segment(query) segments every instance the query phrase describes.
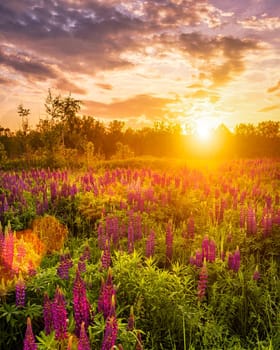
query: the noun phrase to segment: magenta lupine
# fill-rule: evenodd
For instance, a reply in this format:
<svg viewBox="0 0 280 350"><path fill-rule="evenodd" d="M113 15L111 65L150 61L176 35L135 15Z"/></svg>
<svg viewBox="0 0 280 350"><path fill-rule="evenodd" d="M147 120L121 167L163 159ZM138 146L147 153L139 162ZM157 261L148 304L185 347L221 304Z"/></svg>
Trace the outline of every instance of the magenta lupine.
<svg viewBox="0 0 280 350"><path fill-rule="evenodd" d="M62 279L68 280L69 278L69 271L73 264L70 254L71 253L67 253L60 256L60 261L57 271L58 276Z"/></svg>
<svg viewBox="0 0 280 350"><path fill-rule="evenodd" d="M46 335L49 335L53 329L53 322L52 307L52 303L47 293L44 294L43 309L44 328Z"/></svg>
<svg viewBox="0 0 280 350"><path fill-rule="evenodd" d="M128 252L129 254L133 253L134 249L134 229L132 219L129 223L128 228Z"/></svg>
<svg viewBox="0 0 280 350"><path fill-rule="evenodd" d="M247 213L247 233L248 235L252 235L256 234L257 229L256 220L256 215L254 209L251 207L249 207Z"/></svg>
<svg viewBox="0 0 280 350"><path fill-rule="evenodd" d="M155 232L152 230L151 230L146 243L146 257L148 258L153 256L154 255L155 247Z"/></svg>
<svg viewBox="0 0 280 350"><path fill-rule="evenodd" d="M135 350L144 350L143 342L142 341L142 337L140 331L138 331L137 334L137 342L135 348Z"/></svg>
<svg viewBox="0 0 280 350"><path fill-rule="evenodd" d="M168 223L166 231L166 263L169 264L170 264L172 260L173 250L173 235L171 223Z"/></svg>
<svg viewBox="0 0 280 350"><path fill-rule="evenodd" d="M209 241L210 243L208 236L206 235L203 240L202 243L202 259L206 258L206 261L208 261L209 249Z"/></svg>
<svg viewBox="0 0 280 350"><path fill-rule="evenodd" d="M3 244L2 253L2 257L3 265L5 268L11 272L12 272L12 268L14 255L14 235L12 231L8 231L5 235Z"/></svg>
<svg viewBox="0 0 280 350"><path fill-rule="evenodd" d="M24 342L23 350L37 350L37 345L35 342L35 338L33 333L31 321L30 317L28 317L27 320L27 326L25 335Z"/></svg>
<svg viewBox="0 0 280 350"><path fill-rule="evenodd" d="M130 314L128 320L127 329L128 331L132 331L134 329L135 325L135 318L133 308L133 306L131 306L130 310Z"/></svg>
<svg viewBox="0 0 280 350"><path fill-rule="evenodd" d="M80 332L78 343L78 350L91 350L89 339L85 328L85 324L86 323L82 322Z"/></svg>
<svg viewBox="0 0 280 350"><path fill-rule="evenodd" d="M208 261L210 262L214 262L216 257L216 245L214 240L210 240L209 242L208 251Z"/></svg>
<svg viewBox="0 0 280 350"><path fill-rule="evenodd" d="M106 240L106 242L104 250L102 251L101 260L101 265L103 269L108 269L111 264L111 257L110 246L108 240Z"/></svg>
<svg viewBox="0 0 280 350"><path fill-rule="evenodd" d="M87 331L87 327L88 328L90 320L90 304L87 298L86 293L86 287L85 283L81 277L79 270L77 270L76 275L73 286L73 307L75 323L75 333L79 338L79 334L81 327L81 326L84 321L84 326Z"/></svg>
<svg viewBox="0 0 280 350"><path fill-rule="evenodd" d="M234 270L232 271L238 272L240 267L240 253L239 248L238 246L233 254L229 253L228 256L228 265L229 269Z"/></svg>
<svg viewBox="0 0 280 350"><path fill-rule="evenodd" d="M253 280L258 281L260 278L260 273L258 269L258 265L257 265L253 274Z"/></svg>
<svg viewBox="0 0 280 350"><path fill-rule="evenodd" d="M65 298L60 288L57 287L52 305L53 322L53 326L55 331L55 338L56 340L60 340L67 339L67 315Z"/></svg>
<svg viewBox="0 0 280 350"><path fill-rule="evenodd" d="M201 250L197 250L196 252L195 259L195 264L197 267L201 267L203 262L203 256L201 252L199 251Z"/></svg>
<svg viewBox="0 0 280 350"><path fill-rule="evenodd" d="M102 343L101 350L111 350L115 345L117 339L118 329L118 324L117 319L115 315L111 316L106 319L106 324L105 328L103 341Z"/></svg>
<svg viewBox="0 0 280 350"><path fill-rule="evenodd" d="M201 268L199 275L197 295L198 295L198 299L201 300L203 299L206 293L208 278L207 266L206 265L206 261L205 259L203 265Z"/></svg>
<svg viewBox="0 0 280 350"><path fill-rule="evenodd" d="M98 312L102 312L105 319L114 312L115 308L115 304L113 305L112 306L112 301L115 303L116 290L115 289L113 285L112 276L112 272L110 268L108 270L108 274L106 282L102 279L101 284L101 288L98 300ZM114 296L114 299L111 297Z"/></svg>
<svg viewBox="0 0 280 350"><path fill-rule="evenodd" d="M25 305L26 287L26 286L25 282L21 276L20 276L17 282L15 287L16 293L16 303L17 307L24 307Z"/></svg>

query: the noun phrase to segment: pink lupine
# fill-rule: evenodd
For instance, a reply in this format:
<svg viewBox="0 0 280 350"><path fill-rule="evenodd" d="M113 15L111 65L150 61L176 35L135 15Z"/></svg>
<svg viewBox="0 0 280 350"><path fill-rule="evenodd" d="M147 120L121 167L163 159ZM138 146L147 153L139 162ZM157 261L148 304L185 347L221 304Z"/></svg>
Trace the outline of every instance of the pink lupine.
<svg viewBox="0 0 280 350"><path fill-rule="evenodd" d="M55 332L55 338L56 340L60 340L67 339L67 317L66 304L64 296L60 288L57 287L55 294L54 300L52 304L53 321L53 325Z"/></svg>
<svg viewBox="0 0 280 350"><path fill-rule="evenodd" d="M98 300L98 312L102 312L105 319L115 313L115 301L116 291L113 285L112 276L112 272L110 268L108 270L108 274L106 282L105 283L102 279L101 284L101 288Z"/></svg>
<svg viewBox="0 0 280 350"><path fill-rule="evenodd" d="M79 334L78 346L78 350L91 350L91 348L89 340L85 327L85 324L86 323L82 322Z"/></svg>
<svg viewBox="0 0 280 350"><path fill-rule="evenodd" d="M247 213L247 235L256 234L257 229L256 222L256 215L254 209L251 207L249 207Z"/></svg>
<svg viewBox="0 0 280 350"><path fill-rule="evenodd" d="M53 324L52 307L52 303L47 293L44 294L43 309L44 328L46 335L49 335L51 332L53 328Z"/></svg>
<svg viewBox="0 0 280 350"><path fill-rule="evenodd" d="M35 338L33 333L31 321L30 317L28 317L27 320L27 326L25 335L24 342L23 350L37 350L37 345L35 342Z"/></svg>
<svg viewBox="0 0 280 350"><path fill-rule="evenodd" d="M258 265L257 265L254 272L253 276L253 280L258 281L260 278L260 273L258 269Z"/></svg>
<svg viewBox="0 0 280 350"><path fill-rule="evenodd" d="M210 262L214 262L216 257L216 245L214 240L210 240L209 242L208 251L208 261Z"/></svg>
<svg viewBox="0 0 280 350"><path fill-rule="evenodd" d="M130 331L132 331L134 329L135 323L135 318L133 310L133 306L131 306L130 310L130 314L128 320L127 330Z"/></svg>
<svg viewBox="0 0 280 350"><path fill-rule="evenodd" d="M104 250L102 251L101 260L101 264L103 269L108 269L111 264L111 257L110 246L108 240L106 240L106 242Z"/></svg>
<svg viewBox="0 0 280 350"><path fill-rule="evenodd" d="M228 258L228 267L232 270L236 272L238 272L240 267L240 252L238 246L233 254L229 253Z"/></svg>
<svg viewBox="0 0 280 350"><path fill-rule="evenodd" d="M155 247L155 232L152 230L151 230L146 243L146 257L148 258L154 255Z"/></svg>
<svg viewBox="0 0 280 350"><path fill-rule="evenodd" d="M90 304L87 298L86 293L86 287L85 283L81 277L79 270L77 270L76 275L73 286L73 307L75 323L75 333L79 338L79 333L81 328L81 324L84 323L84 326L87 331L87 327L88 328L90 320Z"/></svg>
<svg viewBox="0 0 280 350"><path fill-rule="evenodd" d="M206 263L206 260L204 260L204 262L199 274L198 289L198 299L201 300L203 299L206 293L208 279L208 275Z"/></svg>
<svg viewBox="0 0 280 350"><path fill-rule="evenodd" d="M62 279L68 280L69 278L69 271L72 266L73 268L73 263L71 257L69 253L66 253L60 256L60 261L57 271L58 276Z"/></svg>
<svg viewBox="0 0 280 350"><path fill-rule="evenodd" d="M202 243L202 259L206 259L207 262L208 260L209 248L209 244L210 242L208 236L206 235L203 240Z"/></svg>
<svg viewBox="0 0 280 350"><path fill-rule="evenodd" d="M25 282L21 276L20 276L17 282L15 287L16 293L16 303L17 307L24 307L25 305L26 287L26 286Z"/></svg>
<svg viewBox="0 0 280 350"><path fill-rule="evenodd" d="M105 328L103 341L102 343L101 350L111 350L115 345L117 339L118 329L118 324L117 319L115 315L111 316L106 319L106 324Z"/></svg>

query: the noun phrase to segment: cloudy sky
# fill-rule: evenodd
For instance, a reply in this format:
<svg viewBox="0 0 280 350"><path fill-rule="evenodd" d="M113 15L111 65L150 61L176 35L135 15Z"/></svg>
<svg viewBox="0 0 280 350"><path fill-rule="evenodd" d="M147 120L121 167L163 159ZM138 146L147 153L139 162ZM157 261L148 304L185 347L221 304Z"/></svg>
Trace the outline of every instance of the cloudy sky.
<svg viewBox="0 0 280 350"><path fill-rule="evenodd" d="M56 94L67 95L70 91L72 96L83 101L82 115L91 115L106 122L112 119L124 120L129 126L138 128L158 120L179 122L182 126L200 121L213 125L224 123L230 128L240 122L255 123L264 120L280 120L280 0L81 0L0 0L0 125L14 129L20 128L20 119L17 114L17 107L20 103L31 110L30 123L34 128L40 118L45 118L44 102L49 88Z"/></svg>

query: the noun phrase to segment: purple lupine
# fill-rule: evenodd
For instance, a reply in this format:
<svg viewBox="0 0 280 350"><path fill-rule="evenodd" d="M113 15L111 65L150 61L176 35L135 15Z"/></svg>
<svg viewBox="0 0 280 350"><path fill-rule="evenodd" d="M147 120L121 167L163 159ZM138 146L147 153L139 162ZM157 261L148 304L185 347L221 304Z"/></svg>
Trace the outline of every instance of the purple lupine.
<svg viewBox="0 0 280 350"><path fill-rule="evenodd" d="M128 227L128 253L131 254L133 252L134 248L134 229L132 221L130 221Z"/></svg>
<svg viewBox="0 0 280 350"><path fill-rule="evenodd" d="M78 350L91 350L89 339L85 328L85 324L86 323L82 322L80 332L78 343Z"/></svg>
<svg viewBox="0 0 280 350"><path fill-rule="evenodd" d="M49 335L53 329L53 322L52 307L52 303L47 293L44 294L43 309L44 328L46 335Z"/></svg>
<svg viewBox="0 0 280 350"><path fill-rule="evenodd" d="M54 300L52 304L53 324L53 325L55 332L55 338L56 340L60 340L67 339L67 315L65 298L60 288L58 287L57 286L55 293Z"/></svg>
<svg viewBox="0 0 280 350"><path fill-rule="evenodd" d="M153 256L155 251L155 232L152 230L151 230L148 238L146 244L146 257L148 258Z"/></svg>
<svg viewBox="0 0 280 350"><path fill-rule="evenodd" d="M206 235L203 240L202 243L202 259L206 258L206 261L208 261L209 249L209 244L210 242L208 236Z"/></svg>
<svg viewBox="0 0 280 350"><path fill-rule="evenodd" d="M166 233L166 263L168 264L172 261L173 249L173 235L171 223L170 222L167 226Z"/></svg>
<svg viewBox="0 0 280 350"><path fill-rule="evenodd" d="M115 305L116 304L112 305L112 300L115 304L115 299L116 291L113 285L112 276L112 272L110 268L109 267L107 278L105 283L103 279L101 282L101 288L98 300L98 312L102 312L105 319L113 313L115 309Z"/></svg>
<svg viewBox="0 0 280 350"><path fill-rule="evenodd" d="M28 317L27 320L27 326L25 335L24 342L23 350L37 350L37 345L35 342L34 334L33 333L31 321L30 317Z"/></svg>
<svg viewBox="0 0 280 350"><path fill-rule="evenodd" d="M103 341L102 343L101 350L111 350L115 345L117 337L118 331L118 324L117 319L115 315L111 316L106 319L106 324L105 328Z"/></svg>
<svg viewBox="0 0 280 350"><path fill-rule="evenodd" d="M17 282L15 287L16 293L16 306L19 307L24 307L25 305L26 287L26 285L24 281L21 276L20 277Z"/></svg>
<svg viewBox="0 0 280 350"><path fill-rule="evenodd" d="M69 278L69 271L73 264L70 254L71 253L66 253L60 256L60 261L57 271L58 276L62 279L68 280Z"/></svg>
<svg viewBox="0 0 280 350"><path fill-rule="evenodd" d="M253 274L253 280L258 281L260 278L260 273L258 269L258 265L257 265Z"/></svg>
<svg viewBox="0 0 280 350"><path fill-rule="evenodd" d="M210 262L214 262L216 257L216 245L214 240L210 240L209 242L208 251L208 261Z"/></svg>
<svg viewBox="0 0 280 350"><path fill-rule="evenodd" d="M197 250L196 252L195 259L195 264L197 267L201 267L203 263L203 256L201 252L199 251L201 250Z"/></svg>
<svg viewBox="0 0 280 350"><path fill-rule="evenodd" d="M204 262L199 274L198 288L197 291L198 299L201 300L203 299L206 293L208 279L208 275L206 263L206 260L204 260Z"/></svg>
<svg viewBox="0 0 280 350"><path fill-rule="evenodd" d="M73 307L75 323L75 333L79 338L79 334L81 327L82 322L84 322L84 326L87 331L87 327L88 328L90 320L90 304L87 298L86 293L86 287L85 283L81 277L79 270L77 270L76 275L73 286Z"/></svg>
<svg viewBox="0 0 280 350"><path fill-rule="evenodd" d="M256 215L254 210L251 206L248 208L247 215L247 233L248 235L252 235L256 234L257 229L256 222Z"/></svg>
<svg viewBox="0 0 280 350"><path fill-rule="evenodd" d="M127 329L128 331L132 331L134 329L135 325L135 318L133 308L133 306L131 306L130 310L130 314L128 320Z"/></svg>
<svg viewBox="0 0 280 350"><path fill-rule="evenodd" d="M110 246L108 240L106 240L105 248L102 252L101 259L101 263L102 269L108 269L111 264L111 257Z"/></svg>
<svg viewBox="0 0 280 350"><path fill-rule="evenodd" d="M229 253L228 258L228 265L229 269L234 270L232 271L238 272L240 267L240 251L238 246L233 254Z"/></svg>

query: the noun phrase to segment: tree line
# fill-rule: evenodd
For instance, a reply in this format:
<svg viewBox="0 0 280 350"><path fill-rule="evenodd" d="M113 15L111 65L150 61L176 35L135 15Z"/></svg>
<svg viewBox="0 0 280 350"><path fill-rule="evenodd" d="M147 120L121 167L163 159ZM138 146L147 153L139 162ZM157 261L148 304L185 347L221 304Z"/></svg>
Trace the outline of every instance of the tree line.
<svg viewBox="0 0 280 350"><path fill-rule="evenodd" d="M180 125L171 123L157 122L151 127L144 127L140 129L126 128L124 121L114 120L107 124L91 116L79 114L82 102L73 98L70 93L68 96L55 95L49 90L45 103L46 118L40 119L37 126L33 129L29 127L29 120L30 110L22 105L18 105L18 114L21 119L22 125L21 129L15 132L0 126L0 160L2 167L12 162L20 161L26 164L48 166L77 165L80 161L89 163L96 159L110 159L115 158L122 159L137 156L149 155L159 157L280 157L280 122L270 121L263 121L256 125L243 123L236 126L233 133L225 125L221 125L215 130L210 144L199 142L193 133L183 134Z"/></svg>

